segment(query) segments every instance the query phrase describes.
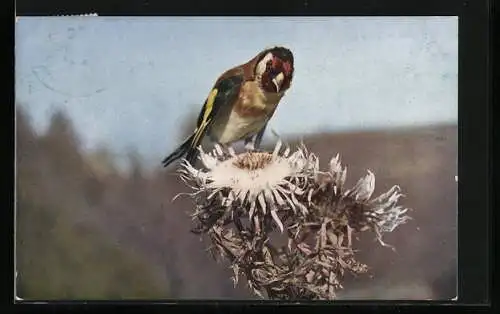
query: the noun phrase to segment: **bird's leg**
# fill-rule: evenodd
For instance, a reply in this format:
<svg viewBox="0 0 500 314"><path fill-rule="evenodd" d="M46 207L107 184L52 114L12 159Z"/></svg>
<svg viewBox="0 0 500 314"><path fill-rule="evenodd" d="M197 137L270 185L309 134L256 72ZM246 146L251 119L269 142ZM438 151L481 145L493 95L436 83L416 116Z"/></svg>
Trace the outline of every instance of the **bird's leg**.
<svg viewBox="0 0 500 314"><path fill-rule="evenodd" d="M267 126L267 122L255 136L254 139L254 149L256 150L260 150L260 146L262 141L263 136Z"/></svg>
<svg viewBox="0 0 500 314"><path fill-rule="evenodd" d="M249 151L259 151L261 142L267 125L267 123L258 133L245 139L245 149L247 149Z"/></svg>

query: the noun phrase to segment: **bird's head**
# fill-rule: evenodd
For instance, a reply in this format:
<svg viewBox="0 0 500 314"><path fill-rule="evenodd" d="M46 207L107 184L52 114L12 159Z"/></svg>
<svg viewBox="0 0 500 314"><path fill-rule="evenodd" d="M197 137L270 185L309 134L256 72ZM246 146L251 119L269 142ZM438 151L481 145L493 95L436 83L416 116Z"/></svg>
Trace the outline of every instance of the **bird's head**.
<svg viewBox="0 0 500 314"><path fill-rule="evenodd" d="M286 91L290 86L293 77L294 67L294 58L292 53L289 49L282 47L274 47L265 50L259 54L255 68L255 74L258 79L263 90L270 93L281 93Z"/></svg>

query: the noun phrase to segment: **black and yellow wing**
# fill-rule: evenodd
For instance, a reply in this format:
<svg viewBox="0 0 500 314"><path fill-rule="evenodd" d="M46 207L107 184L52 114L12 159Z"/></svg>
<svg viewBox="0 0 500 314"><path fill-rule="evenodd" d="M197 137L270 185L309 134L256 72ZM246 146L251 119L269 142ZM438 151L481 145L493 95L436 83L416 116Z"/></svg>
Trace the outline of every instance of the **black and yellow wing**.
<svg viewBox="0 0 500 314"><path fill-rule="evenodd" d="M236 100L239 94L242 83L244 78L243 75L234 75L218 80L205 101L198 118L196 128L192 135L175 151L164 159L162 163L165 167L175 160L185 155L186 155L186 160L190 162L191 164L195 162L198 152L197 148L200 144L205 135L213 123L221 107L226 106L231 106Z"/></svg>
<svg viewBox="0 0 500 314"><path fill-rule="evenodd" d="M191 145L192 150L187 153L186 159L189 161L194 161L197 151L196 149L213 123L221 107L225 106L229 106L236 101L243 81L243 76L239 75L235 75L223 79L217 82L217 83L211 91L204 104L197 121L197 125Z"/></svg>
<svg viewBox="0 0 500 314"><path fill-rule="evenodd" d="M235 101L239 93L243 78L243 77L238 75L226 78L218 82L214 87L207 98L199 115L197 122L197 128L195 132L205 132L208 128L221 107L232 103Z"/></svg>

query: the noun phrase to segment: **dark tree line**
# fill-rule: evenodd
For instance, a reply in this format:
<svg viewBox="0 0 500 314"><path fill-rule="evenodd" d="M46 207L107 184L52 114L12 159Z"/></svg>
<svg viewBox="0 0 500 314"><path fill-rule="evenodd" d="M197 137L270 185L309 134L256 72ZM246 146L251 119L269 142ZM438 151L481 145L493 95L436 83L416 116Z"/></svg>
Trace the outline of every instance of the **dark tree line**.
<svg viewBox="0 0 500 314"><path fill-rule="evenodd" d="M169 295L169 283L156 280L156 275L141 256L114 243L90 222L88 208L102 200L104 190L103 183L87 170L79 148L78 141L68 118L62 112L54 113L47 134L37 135L31 127L27 115L18 109L16 118L17 132L17 152L16 211L17 295L26 299L75 299L138 298L165 297Z"/></svg>

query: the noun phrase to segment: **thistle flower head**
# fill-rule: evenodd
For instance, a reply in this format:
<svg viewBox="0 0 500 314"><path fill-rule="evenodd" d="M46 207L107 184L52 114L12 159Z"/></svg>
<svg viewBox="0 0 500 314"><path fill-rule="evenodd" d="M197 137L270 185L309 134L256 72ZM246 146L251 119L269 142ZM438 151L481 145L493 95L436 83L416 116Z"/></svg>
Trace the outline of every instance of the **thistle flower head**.
<svg viewBox="0 0 500 314"><path fill-rule="evenodd" d="M375 186L375 175L370 171L350 189L344 189L347 171L341 164L339 154L331 159L328 171L320 171L318 158L302 145L293 154L288 147L282 152L282 143L278 142L273 152L248 152L237 154L232 150L216 146L212 152L206 153L200 149L200 157L205 169L197 169L185 161L180 170L181 178L196 191L191 194L196 207L193 217L198 222L193 232L208 234L212 243L211 251L216 255L221 255L231 261L236 284L240 275L244 274L251 289L257 294L263 296L263 291L271 298L334 299L336 290L342 288L341 281L345 271L360 273L367 272L367 266L357 261L352 248L352 232L373 231L381 244L386 245L382 240L382 233L392 231L410 218L404 214L408 210L397 204L401 195L399 187L395 186L375 199L371 199ZM271 236L275 230L287 236L288 245L277 245Z"/></svg>

